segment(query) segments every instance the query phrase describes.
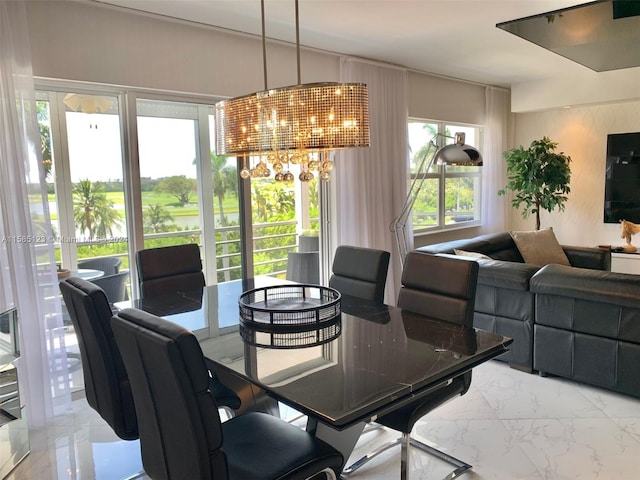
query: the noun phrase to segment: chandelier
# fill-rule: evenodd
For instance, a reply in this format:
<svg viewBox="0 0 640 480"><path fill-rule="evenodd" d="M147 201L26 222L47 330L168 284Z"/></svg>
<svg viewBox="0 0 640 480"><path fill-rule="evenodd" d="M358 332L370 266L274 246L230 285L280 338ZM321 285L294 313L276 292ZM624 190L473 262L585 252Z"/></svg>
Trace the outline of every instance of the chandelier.
<svg viewBox="0 0 640 480"><path fill-rule="evenodd" d="M274 173L275 181L294 181L294 176L290 171L290 165L300 165L299 181L307 182L315 178L314 171L323 181L328 181L333 165L328 152L338 149L369 146L369 118L367 85L360 83L339 83L335 82L304 84L300 83L300 51L298 13L298 0L295 1L296 15L296 40L298 75L298 85L275 89L267 90L265 34L264 25L264 0L261 0L262 10L262 32L265 90L260 92L219 102L215 106L216 155L238 155L244 157L240 174L242 178L265 178ZM256 163L250 168L249 161L253 158Z"/></svg>

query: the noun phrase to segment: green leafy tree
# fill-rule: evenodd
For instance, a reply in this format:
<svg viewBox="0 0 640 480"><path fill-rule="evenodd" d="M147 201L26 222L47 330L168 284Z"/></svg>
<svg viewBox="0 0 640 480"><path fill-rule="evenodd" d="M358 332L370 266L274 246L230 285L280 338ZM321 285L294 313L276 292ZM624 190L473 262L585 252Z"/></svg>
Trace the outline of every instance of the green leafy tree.
<svg viewBox="0 0 640 480"><path fill-rule="evenodd" d="M74 220L77 228L82 232L87 232L90 239L99 238L106 238L107 234L112 237L113 235L112 229L119 224L121 219L120 215L114 207L113 202L108 199L101 184L85 179L74 185L73 190Z"/></svg>
<svg viewBox="0 0 640 480"><path fill-rule="evenodd" d="M273 209L280 212L286 212L295 213L295 196L294 191L288 188L278 188L272 193L273 197L274 204Z"/></svg>
<svg viewBox="0 0 640 480"><path fill-rule="evenodd" d="M179 176L173 176L161 180L155 188L156 191L170 194L177 198L181 206L189 205L191 196L197 191L197 183L195 179L187 178L183 175Z"/></svg>
<svg viewBox="0 0 640 480"><path fill-rule="evenodd" d="M282 183L276 183L256 181L252 181L252 209L254 222L265 222L289 220L295 218L295 195L292 187Z"/></svg>
<svg viewBox="0 0 640 480"><path fill-rule="evenodd" d="M558 144L545 136L540 140L534 140L528 148L519 147L503 153L507 166L508 183L504 188L498 191L498 195L504 195L511 190L515 195L511 204L517 209L524 203L522 214L525 219L531 214L535 214L536 220L536 230L540 230L540 208L551 212L557 207L560 211L564 211L564 203L568 200L567 195L570 191L570 166L571 158L562 152L556 154L555 150Z"/></svg>
<svg viewBox="0 0 640 480"><path fill-rule="evenodd" d="M143 212L143 221L145 233L154 233L167 232L175 225L173 222L173 218L169 211L159 204L149 205Z"/></svg>

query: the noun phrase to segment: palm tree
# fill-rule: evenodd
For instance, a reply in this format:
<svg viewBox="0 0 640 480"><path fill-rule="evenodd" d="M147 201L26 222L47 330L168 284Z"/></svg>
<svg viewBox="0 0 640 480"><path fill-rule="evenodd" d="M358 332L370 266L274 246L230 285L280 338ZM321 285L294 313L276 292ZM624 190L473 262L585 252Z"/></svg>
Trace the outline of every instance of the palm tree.
<svg viewBox="0 0 640 480"><path fill-rule="evenodd" d="M210 156L212 172L213 194L217 197L220 215L220 222L221 226L226 226L226 221L224 216L223 203L226 194L231 191L237 195L237 171L236 167L227 164L227 158L223 156L218 156L211 150ZM196 164L196 159L191 163Z"/></svg>
<svg viewBox="0 0 640 480"><path fill-rule="evenodd" d="M113 202L109 201L101 184L85 179L75 184L73 190L74 220L78 229L82 232L88 232L89 239L100 238L106 238L108 234L113 237L112 229L120 223L121 216L114 207Z"/></svg>
<svg viewBox="0 0 640 480"><path fill-rule="evenodd" d="M220 222L221 226L225 226L226 223L223 210L223 203L225 196L228 191L232 191L237 192L237 179L236 168L231 166L227 165L227 158L222 156L217 156L214 152L210 152L212 172L213 192L218 201L220 216Z"/></svg>
<svg viewBox="0 0 640 480"><path fill-rule="evenodd" d="M169 231L167 223L169 222L173 223L173 218L169 211L159 204L149 205L143 212L143 223L145 232L157 233Z"/></svg>

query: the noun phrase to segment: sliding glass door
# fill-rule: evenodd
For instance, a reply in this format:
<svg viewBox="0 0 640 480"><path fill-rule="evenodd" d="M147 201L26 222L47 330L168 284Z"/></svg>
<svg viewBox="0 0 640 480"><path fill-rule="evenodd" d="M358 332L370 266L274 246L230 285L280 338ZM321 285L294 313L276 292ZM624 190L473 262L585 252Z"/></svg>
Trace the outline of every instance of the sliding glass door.
<svg viewBox="0 0 640 480"><path fill-rule="evenodd" d="M213 113L211 105L144 98L138 98L136 102L137 141L139 165L139 185L144 237L144 248L149 248L187 243L197 243L201 248L205 273L208 283L217 283L242 278L237 170L235 160L216 156L213 147Z"/></svg>

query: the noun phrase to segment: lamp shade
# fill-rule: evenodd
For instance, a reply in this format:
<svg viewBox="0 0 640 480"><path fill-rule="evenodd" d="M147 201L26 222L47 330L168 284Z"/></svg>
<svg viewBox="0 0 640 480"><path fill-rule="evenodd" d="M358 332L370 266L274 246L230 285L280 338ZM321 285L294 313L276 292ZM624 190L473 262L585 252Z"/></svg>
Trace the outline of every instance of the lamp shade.
<svg viewBox="0 0 640 480"><path fill-rule="evenodd" d="M294 153L298 151L321 151L351 147L370 146L369 127L368 94L366 85L358 83L337 83L331 82L299 85L277 89L268 90L219 102L215 105L216 155L263 155L267 153Z"/></svg>
<svg viewBox="0 0 640 480"><path fill-rule="evenodd" d="M473 166L483 166L483 159L479 151L472 146L465 144L465 137L464 133L456 133L455 137L456 141L455 143L442 147L436 154L435 160L437 164L442 165Z"/></svg>

